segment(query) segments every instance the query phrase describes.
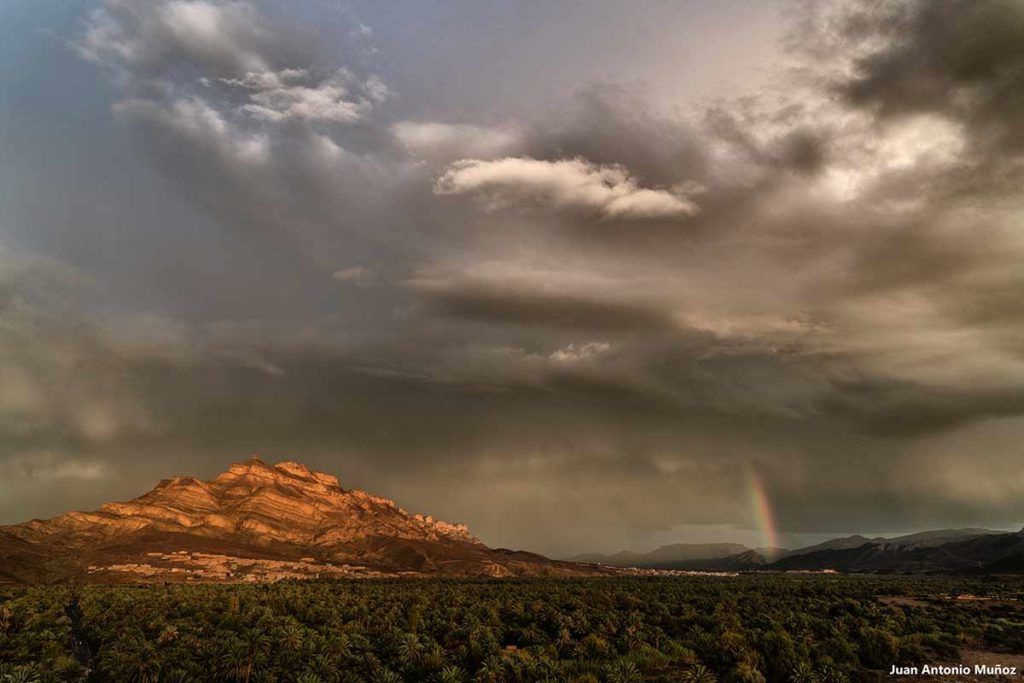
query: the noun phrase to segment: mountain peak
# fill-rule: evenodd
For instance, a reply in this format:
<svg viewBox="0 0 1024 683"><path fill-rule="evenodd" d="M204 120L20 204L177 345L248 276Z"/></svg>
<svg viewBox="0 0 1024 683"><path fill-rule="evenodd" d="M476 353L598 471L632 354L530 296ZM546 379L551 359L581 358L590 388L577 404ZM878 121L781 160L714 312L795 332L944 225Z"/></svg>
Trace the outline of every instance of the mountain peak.
<svg viewBox="0 0 1024 683"><path fill-rule="evenodd" d="M326 473L314 471L307 466L297 461L282 461L272 465L265 462L258 455L247 460L230 465L227 470L208 483L215 484L225 484L238 480L249 483L264 484L277 483L318 488L322 487L340 489L339 480L334 476Z"/></svg>
<svg viewBox="0 0 1024 683"><path fill-rule="evenodd" d="M313 472L310 468L303 464L295 461L282 461L275 464L274 467L279 470L283 470L294 476L308 478L313 478Z"/></svg>
<svg viewBox="0 0 1024 683"><path fill-rule="evenodd" d="M294 461L282 461L275 464L274 468L280 471L283 471L297 478L313 480L326 486L340 488L339 481L335 476L322 472L312 470L304 464Z"/></svg>
<svg viewBox="0 0 1024 683"><path fill-rule="evenodd" d="M222 473L215 479L230 478L258 472L271 472L274 468L266 463L257 455L241 462L233 463Z"/></svg>
<svg viewBox="0 0 1024 683"><path fill-rule="evenodd" d="M0 545L0 566L20 558L25 560L24 576L47 576L45 567L33 568L20 543L53 556L69 575L93 576L99 580L227 579L256 562L261 576L278 576L358 573L443 573L487 576L520 573L587 573L587 569L550 562L544 558L491 550L472 535L466 525L446 522L428 515L410 514L389 499L358 490L344 490L333 475L318 472L299 462L288 460L270 464L257 456L233 464L214 478L205 481L192 476L178 476L162 480L155 488L129 501L106 503L94 512L71 512L51 519L0 528L0 539L17 539Z"/></svg>

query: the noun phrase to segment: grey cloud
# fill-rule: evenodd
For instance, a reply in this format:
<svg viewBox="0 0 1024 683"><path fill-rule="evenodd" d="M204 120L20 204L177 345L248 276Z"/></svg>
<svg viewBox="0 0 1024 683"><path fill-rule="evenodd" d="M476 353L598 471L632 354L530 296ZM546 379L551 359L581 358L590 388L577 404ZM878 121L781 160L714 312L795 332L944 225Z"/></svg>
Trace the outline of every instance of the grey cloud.
<svg viewBox="0 0 1024 683"><path fill-rule="evenodd" d="M3 467L6 479L13 480L41 480L47 482L58 480L95 480L107 476L106 468L102 463L88 460L84 461L62 458L58 455L50 452L35 453L35 452L21 454L5 461Z"/></svg>
<svg viewBox="0 0 1024 683"><path fill-rule="evenodd" d="M965 122L971 129L970 142L975 151L987 156L1005 154L1007 148L1020 149L1018 130L1024 101L1020 95L1024 62L1024 8L1011 0L950 0L942 2L906 0L881 7L868 2L839 5L837 11L822 13L816 22L808 22L818 28L805 33L806 44L832 53L825 66L834 69L837 59L846 67L822 78L853 106L867 108L885 119L929 111Z"/></svg>
<svg viewBox="0 0 1024 683"><path fill-rule="evenodd" d="M91 14L77 46L83 57L112 68L130 70L140 69L145 73L163 77L173 65L184 63L211 70L218 75L238 75L267 69L293 51L282 46L273 29L257 12L252 5L242 2L208 2L204 0L155 0L139 3L120 0L109 0Z"/></svg>
<svg viewBox="0 0 1024 683"><path fill-rule="evenodd" d="M859 12L849 20L845 35L856 41L884 38L885 42L854 59L854 76L840 87L853 103L879 107L887 115L919 109L956 111L961 106L978 106L983 112L992 107L1014 107L1014 97L994 99L995 94L1009 95L1020 77L1019 68L1024 56L1024 11L1017 2L998 0L975 2L957 0L935 3L916 1L895 3L891 7ZM971 93L975 87L983 91Z"/></svg>
<svg viewBox="0 0 1024 683"><path fill-rule="evenodd" d="M1019 149L1017 13L1009 3L905 2L872 14L859 2L799 24L804 48L784 94L772 89L688 114L654 107L637 87L595 86L541 115L505 121L438 101L410 103L406 94L384 91L372 68L289 24L272 4L109 1L87 19L78 49L111 76L114 113L181 201L225 228L175 252L194 257L165 265L163 310L146 309L131 292L106 291L104 274L16 256L0 264L0 460L12 472L47 472L60 488L77 475L94 497L126 497L169 473L214 474L225 462L255 452L299 459L340 474L343 483L397 496L409 507L468 521L488 542L548 550L645 541L689 523L750 531L745 472L760 472L785 531L874 532L914 521L992 523L1021 516L1024 482L1008 471L1020 454L1024 359L1021 354ZM63 500L37 505L23 497L0 506L4 519L62 511ZM163 239L196 239L193 233L162 223ZM983 46L971 37L982 27L994 38ZM974 491L936 471L959 472ZM213 242L224 263L204 257Z"/></svg>
<svg viewBox="0 0 1024 683"><path fill-rule="evenodd" d="M429 335L414 324L415 348L400 339L360 338L322 320L305 330L282 330L269 323L225 321L202 329L176 321L146 318L106 325L103 334L90 326L45 324L47 344L34 346L39 363L55 358L58 343L77 350L76 382L62 384L61 402L108 405L120 395L117 431L102 435L77 432L79 416L68 410L22 438L11 454L10 467L70 476L103 474L103 478L85 480L94 495L123 496L134 492L124 474L122 451L149 453L154 460L131 465L139 481L179 471L213 475L222 457L254 452L300 458L340 473L345 483L396 496L411 507L470 521L490 542L561 552L620 538L647 539L669 530L675 522L731 524L742 530L749 520L740 471L751 459L762 464L787 529L806 530L806 505L823 513L814 530L840 528L851 508L794 487L792 467L803 477L817 477L818 468L845 473L844 491L877 501L875 526L904 512L908 503L892 507L900 491L878 490L874 473L890 471L891 453L900 451L885 436L855 433L839 410L835 419L813 419L816 399L829 395L800 364L787 366L765 355L712 355L713 341L672 336L657 345L646 331L640 348L629 330L606 331L599 339L576 330L534 350L466 341L465 327ZM511 526L500 521L510 504L565 518L562 530L550 536L537 533L533 516ZM913 494L920 504L936 505L945 488ZM122 409L133 403L149 423L129 424ZM860 415L879 409L879 399L866 396ZM785 470L773 472L782 453L789 453ZM32 372L43 370L35 361L21 364ZM882 419L897 414L891 407L878 411ZM806 397L802 408L794 401L801 391Z"/></svg>
<svg viewBox="0 0 1024 683"><path fill-rule="evenodd" d="M780 166L791 169L805 175L814 175L824 166L827 159L827 152L826 145L821 135L807 129L798 129L786 135L778 144L776 155Z"/></svg>
<svg viewBox="0 0 1024 683"><path fill-rule="evenodd" d="M390 96L390 91L378 78L371 77L361 83L348 69L343 68L323 76L314 75L305 69L286 69L279 71L247 72L243 78L221 79L224 84L246 91L249 102L241 106L241 111L258 119L278 123L294 120L354 123L364 119L375 105L386 101Z"/></svg>
<svg viewBox="0 0 1024 683"><path fill-rule="evenodd" d="M534 123L524 143L525 155L536 159L583 158L599 165L623 165L645 185L669 187L690 181L701 181L707 173L707 151L701 139L701 131L684 118L659 111L648 103L648 95L642 88L620 85L602 85L585 88L559 111Z"/></svg>
<svg viewBox="0 0 1024 683"><path fill-rule="evenodd" d="M118 373L118 360L105 354L92 326L83 320L78 302L82 300L81 284L89 279L73 269L49 261L4 253L4 261L0 266L3 284L3 299L0 303L0 347L3 351L0 372L5 379L0 385L0 429L12 444L27 444L38 438L55 442L103 443L126 431L147 429L150 421L145 409L135 402Z"/></svg>
<svg viewBox="0 0 1024 683"><path fill-rule="evenodd" d="M474 288L463 290L433 291L426 294L429 305L440 314L471 320L501 324L542 325L553 327L579 328L597 330L647 330L654 331L671 329L672 324L670 316L649 307L556 294L488 292Z"/></svg>
<svg viewBox="0 0 1024 683"><path fill-rule="evenodd" d="M1014 389L997 388L961 389L946 391L935 389L925 392L915 383L892 380L858 380L837 381L839 390L826 396L820 405L823 412L841 417L853 415L871 432L887 436L900 437L950 432L964 425L978 420L1017 416L1024 410L1024 392Z"/></svg>
<svg viewBox="0 0 1024 683"><path fill-rule="evenodd" d="M393 146L385 127L370 122L374 109L393 96L386 85L371 73L357 73L344 64L324 68L323 47L296 28L285 26L281 17L242 2L213 3L202 0L156 0L141 4L109 0L89 17L77 44L81 54L111 71L123 98L113 104L114 113L139 128L144 149L183 196L232 228L263 231L263 239L317 262L320 268L340 254L328 235L340 227L358 230L360 225L379 220L366 188L391 186L396 193L408 170L391 153Z"/></svg>

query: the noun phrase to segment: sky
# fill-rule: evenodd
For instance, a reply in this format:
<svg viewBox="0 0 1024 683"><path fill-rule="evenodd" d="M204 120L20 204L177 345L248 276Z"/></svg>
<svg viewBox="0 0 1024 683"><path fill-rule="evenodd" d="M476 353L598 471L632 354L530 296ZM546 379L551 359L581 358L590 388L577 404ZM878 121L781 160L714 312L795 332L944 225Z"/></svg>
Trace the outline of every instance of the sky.
<svg viewBox="0 0 1024 683"><path fill-rule="evenodd" d="M886 534L945 527L1021 528L1024 518L1024 7L1018 0L675 1L267 0L5 0L0 3L0 525L131 498L176 473L210 477L243 459L298 460L420 512L467 524L485 543L564 556L586 551L647 550L662 543L721 541L795 546L846 533Z"/></svg>

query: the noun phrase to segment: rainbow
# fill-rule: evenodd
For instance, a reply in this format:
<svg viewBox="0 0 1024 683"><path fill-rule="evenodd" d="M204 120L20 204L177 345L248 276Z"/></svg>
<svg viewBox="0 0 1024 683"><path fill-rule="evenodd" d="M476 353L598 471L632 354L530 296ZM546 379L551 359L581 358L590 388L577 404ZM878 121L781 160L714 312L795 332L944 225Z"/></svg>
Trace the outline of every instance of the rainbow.
<svg viewBox="0 0 1024 683"><path fill-rule="evenodd" d="M757 472L751 469L748 474L748 484L754 524L761 534L765 548L774 548L779 547L778 538L773 512L762 481Z"/></svg>

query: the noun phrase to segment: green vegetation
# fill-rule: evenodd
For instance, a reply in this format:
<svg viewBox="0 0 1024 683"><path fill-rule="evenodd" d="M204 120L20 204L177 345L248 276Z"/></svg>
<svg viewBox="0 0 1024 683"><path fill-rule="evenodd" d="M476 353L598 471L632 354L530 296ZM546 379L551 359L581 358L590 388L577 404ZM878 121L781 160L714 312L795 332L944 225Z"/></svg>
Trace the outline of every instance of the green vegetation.
<svg viewBox="0 0 1024 683"><path fill-rule="evenodd" d="M955 661L961 648L1024 654L1024 583L1014 580L896 577L751 575L734 577L494 580L390 580L285 582L271 585L181 585L0 588L0 682L105 681L368 682L426 681L442 683L556 681L629 683L635 681L745 682L832 682L869 680L895 663ZM955 600L961 594L988 596L990 600Z"/></svg>

